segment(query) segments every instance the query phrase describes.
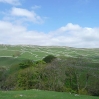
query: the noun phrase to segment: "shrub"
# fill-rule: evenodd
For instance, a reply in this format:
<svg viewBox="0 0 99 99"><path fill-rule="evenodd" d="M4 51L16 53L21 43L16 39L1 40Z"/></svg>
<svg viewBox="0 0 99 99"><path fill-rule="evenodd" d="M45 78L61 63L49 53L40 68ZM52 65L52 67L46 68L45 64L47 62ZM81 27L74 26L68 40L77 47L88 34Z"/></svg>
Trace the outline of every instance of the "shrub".
<svg viewBox="0 0 99 99"><path fill-rule="evenodd" d="M43 61L46 61L44 62L49 63L55 59L56 57L52 55L50 55L46 56L44 59L43 57Z"/></svg>
<svg viewBox="0 0 99 99"><path fill-rule="evenodd" d="M79 94L84 95L88 95L88 94L87 90L79 90Z"/></svg>
<svg viewBox="0 0 99 99"><path fill-rule="evenodd" d="M33 62L31 60L27 60L24 62L19 64L19 67L23 69L29 67L33 65Z"/></svg>

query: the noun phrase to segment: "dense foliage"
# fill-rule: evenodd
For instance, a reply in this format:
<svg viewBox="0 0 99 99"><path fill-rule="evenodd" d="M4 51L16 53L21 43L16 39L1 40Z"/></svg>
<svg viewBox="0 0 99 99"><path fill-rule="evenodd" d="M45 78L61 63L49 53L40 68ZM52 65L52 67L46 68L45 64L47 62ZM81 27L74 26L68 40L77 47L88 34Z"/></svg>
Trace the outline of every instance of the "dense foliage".
<svg viewBox="0 0 99 99"><path fill-rule="evenodd" d="M81 57L76 58L68 57L70 58L63 57L59 57L57 58L54 56L47 55L43 60L38 61L34 61L28 60L24 61L17 65L11 66L10 69L7 69L3 67L0 67L0 89L3 90L19 90L34 89L49 90L63 92L68 92L82 94L87 94L92 95L99 96L99 63L94 63L90 60L80 56ZM46 60L47 58L47 62Z"/></svg>
<svg viewBox="0 0 99 99"><path fill-rule="evenodd" d="M56 58L54 55L50 55L46 56L44 59L43 57L43 61L47 62L45 63L50 63L52 61Z"/></svg>

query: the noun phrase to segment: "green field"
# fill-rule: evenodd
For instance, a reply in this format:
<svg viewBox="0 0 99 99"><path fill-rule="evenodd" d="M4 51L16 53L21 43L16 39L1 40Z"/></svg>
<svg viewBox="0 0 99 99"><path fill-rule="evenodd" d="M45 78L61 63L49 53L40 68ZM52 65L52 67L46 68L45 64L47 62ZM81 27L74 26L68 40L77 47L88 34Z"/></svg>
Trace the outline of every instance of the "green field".
<svg viewBox="0 0 99 99"><path fill-rule="evenodd" d="M99 97L87 96L83 95L79 95L73 94L62 92L47 91L35 90L26 90L24 91L1 91L0 94L0 99L99 99Z"/></svg>
<svg viewBox="0 0 99 99"><path fill-rule="evenodd" d="M54 55L58 57L59 56L74 57L82 56L88 58L92 59L93 61L98 62L99 60L99 49L97 48L92 49L82 48L74 48L63 46L65 47L55 46L40 46L24 45L15 45L17 46L13 45L0 45L0 57L11 57L15 56L17 58L22 58L36 60L40 60L44 57L50 54Z"/></svg>

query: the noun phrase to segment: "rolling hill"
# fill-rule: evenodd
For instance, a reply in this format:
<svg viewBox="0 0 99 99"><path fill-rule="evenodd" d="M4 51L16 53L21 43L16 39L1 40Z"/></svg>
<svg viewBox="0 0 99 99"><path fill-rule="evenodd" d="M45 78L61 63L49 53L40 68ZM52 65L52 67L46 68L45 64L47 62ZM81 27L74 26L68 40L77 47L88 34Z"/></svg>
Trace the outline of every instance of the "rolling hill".
<svg viewBox="0 0 99 99"><path fill-rule="evenodd" d="M86 58L92 59L92 61L99 62L99 48L89 48L91 49L87 48L75 48L63 46L37 46L33 45L35 46L31 45L0 45L0 58L5 57L13 57L19 59L17 58L23 59L21 58L25 59L40 60L46 56L50 54L54 55L58 57L59 56L74 57L82 56Z"/></svg>
<svg viewBox="0 0 99 99"><path fill-rule="evenodd" d="M21 62L22 62L29 59L34 61L41 60L48 55L53 55L61 59L65 57L66 57L66 60L64 59L59 62L59 63L63 64L61 66L62 71L61 74L67 67L65 66L69 66L69 65L76 68L80 72L78 72L81 77L80 76L80 80L82 83L83 81L82 86L85 84L87 72L88 74L90 70L91 75L88 82L91 86L90 81L91 83L94 78L94 85L96 82L95 82L97 78L97 82L98 80L99 68L99 49L97 48L90 49L88 48L75 48L64 46L48 46L24 45L0 45L0 62L1 70L5 69L3 70L7 73L3 74L5 73L1 71L1 75L3 78L2 74L7 75L5 78L9 80L5 80L7 83L8 85L8 81L10 85L10 83L9 78L10 80L12 76L12 83L13 81L14 75L17 77L16 75L20 72L24 73L26 71L24 70L29 70L29 68L23 69L23 71L20 68L18 64ZM71 99L98 99L98 97L86 96L78 95L80 96L75 96L75 94L71 94L64 92L63 93L59 92L47 91L36 90L32 89L34 90L16 91L0 91L0 98L3 99L14 99L12 98L21 99L33 99L31 98L38 99L56 99L54 98L61 99L66 99L64 98ZM44 73L50 74L51 73L53 74L53 72L51 72L47 73L46 71L52 69L51 71L53 70L53 64L49 64L51 65L46 65L46 69L45 66L43 67ZM36 67L32 67L32 69L31 73L40 73L40 71L36 72L35 70L40 70L39 65ZM56 70L61 70L60 69L60 66L61 65L55 64L54 67L55 69L55 65L56 65ZM79 57L83 57L82 60L79 61ZM61 75L57 72L58 76ZM51 78L53 76L52 74ZM80 64L80 68L79 66ZM42 71L41 73L43 73ZM91 62L88 62L89 61ZM3 67L5 68L2 68ZM52 78L51 79L52 81Z"/></svg>

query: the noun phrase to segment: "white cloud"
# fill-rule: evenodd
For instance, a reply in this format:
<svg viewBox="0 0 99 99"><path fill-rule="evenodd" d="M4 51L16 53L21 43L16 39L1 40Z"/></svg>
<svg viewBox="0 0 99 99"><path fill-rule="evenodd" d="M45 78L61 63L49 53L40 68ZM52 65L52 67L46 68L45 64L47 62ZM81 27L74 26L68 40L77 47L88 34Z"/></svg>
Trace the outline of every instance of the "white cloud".
<svg viewBox="0 0 99 99"><path fill-rule="evenodd" d="M13 7L11 13L12 15L19 16L32 17L36 15L34 12L31 12L25 9Z"/></svg>
<svg viewBox="0 0 99 99"><path fill-rule="evenodd" d="M21 8L13 7L11 11L11 15L14 17L16 17L20 18L25 21L30 21L31 22L32 21L34 23L39 23L37 24L42 23L43 23L43 19L33 11L30 11L26 9Z"/></svg>
<svg viewBox="0 0 99 99"><path fill-rule="evenodd" d="M28 31L25 27L12 24L13 23L2 21L0 21L0 42L4 43L5 44L37 44L41 43L39 42L44 43L43 40L47 35L41 32L42 33L35 31Z"/></svg>
<svg viewBox="0 0 99 99"><path fill-rule="evenodd" d="M45 19L44 17L41 17L38 15L32 10L25 9L16 7L12 7L14 8L10 8L12 9L8 11L8 10L4 12L1 13L4 15L3 20L9 21L14 23L23 24L21 23L25 24L28 24L28 22L38 24L43 24Z"/></svg>
<svg viewBox="0 0 99 99"><path fill-rule="evenodd" d="M20 0L0 0L0 2L7 3L13 5L20 5L22 4L18 1Z"/></svg>
<svg viewBox="0 0 99 99"><path fill-rule="evenodd" d="M80 26L76 24L76 25L71 24L73 23L69 23L64 27L62 27L58 30L66 32L64 31L74 30L72 31L77 30L81 29L81 27Z"/></svg>
<svg viewBox="0 0 99 99"><path fill-rule="evenodd" d="M48 33L46 33L35 31L31 31L27 30L27 28L23 26L19 26L15 24L9 23L11 22L0 21L0 43L7 44L24 44L41 45L58 45L63 46L80 47L86 47L93 48L98 47L99 49L99 28L79 27L81 26L70 23L65 26L64 26L60 28L55 31L52 31Z"/></svg>

